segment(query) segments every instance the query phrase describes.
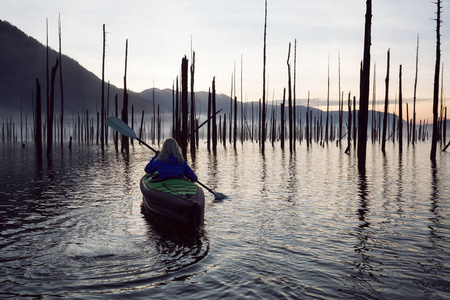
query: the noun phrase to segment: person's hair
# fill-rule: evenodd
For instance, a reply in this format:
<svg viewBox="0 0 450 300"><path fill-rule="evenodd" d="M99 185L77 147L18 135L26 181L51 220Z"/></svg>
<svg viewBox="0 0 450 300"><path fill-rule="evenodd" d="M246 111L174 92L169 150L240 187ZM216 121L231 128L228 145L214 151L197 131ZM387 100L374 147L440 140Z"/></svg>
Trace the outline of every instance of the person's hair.
<svg viewBox="0 0 450 300"><path fill-rule="evenodd" d="M176 140L172 138L167 138L164 142L161 150L158 155L157 159L163 161L167 162L169 160L169 156L172 155L176 158L178 162L183 163L184 159L179 147L179 146Z"/></svg>

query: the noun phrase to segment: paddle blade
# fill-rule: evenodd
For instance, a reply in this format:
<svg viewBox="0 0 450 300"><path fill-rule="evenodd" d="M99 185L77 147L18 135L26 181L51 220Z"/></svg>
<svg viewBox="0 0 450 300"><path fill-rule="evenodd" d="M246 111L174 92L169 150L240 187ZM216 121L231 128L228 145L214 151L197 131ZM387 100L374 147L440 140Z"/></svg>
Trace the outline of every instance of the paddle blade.
<svg viewBox="0 0 450 300"><path fill-rule="evenodd" d="M107 125L108 125L115 130L124 135L131 138L136 139L138 138L135 132L128 125L118 118L114 116L108 116L106 120Z"/></svg>
<svg viewBox="0 0 450 300"><path fill-rule="evenodd" d="M226 198L227 196L223 194L218 192L214 192L215 200L221 200Z"/></svg>

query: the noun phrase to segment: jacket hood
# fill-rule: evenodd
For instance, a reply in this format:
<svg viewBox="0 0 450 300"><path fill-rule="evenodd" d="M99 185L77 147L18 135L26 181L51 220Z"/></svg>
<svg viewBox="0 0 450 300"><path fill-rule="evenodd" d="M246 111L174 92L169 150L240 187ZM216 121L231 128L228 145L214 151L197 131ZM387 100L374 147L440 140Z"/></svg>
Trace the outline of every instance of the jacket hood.
<svg viewBox="0 0 450 300"><path fill-rule="evenodd" d="M171 155L170 154L168 162L171 164L178 164L181 162L178 162L177 158L175 156Z"/></svg>

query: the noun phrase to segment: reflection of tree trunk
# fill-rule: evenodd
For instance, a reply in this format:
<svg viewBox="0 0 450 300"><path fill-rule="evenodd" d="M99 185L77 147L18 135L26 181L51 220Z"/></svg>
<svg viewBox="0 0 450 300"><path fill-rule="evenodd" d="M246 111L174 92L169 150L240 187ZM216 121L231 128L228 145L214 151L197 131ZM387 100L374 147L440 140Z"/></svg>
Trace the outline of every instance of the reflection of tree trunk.
<svg viewBox="0 0 450 300"><path fill-rule="evenodd" d="M360 107L358 121L358 152L357 150L358 158L358 168L361 173L365 172L367 134L369 90L370 76L370 57L371 35L372 4L372 0L367 0L366 5L365 35L364 42L364 55L361 68L360 89Z"/></svg>
<svg viewBox="0 0 450 300"><path fill-rule="evenodd" d="M432 145L430 155L430 159L435 162L436 159L436 155L438 136L439 135L438 130L438 111L439 89L439 84L440 62L440 25L441 21L440 17L441 11L441 0L436 0L437 8L437 17L436 22L437 20L436 31L437 40L436 47L436 59L434 79L433 104L433 126L432 141Z"/></svg>

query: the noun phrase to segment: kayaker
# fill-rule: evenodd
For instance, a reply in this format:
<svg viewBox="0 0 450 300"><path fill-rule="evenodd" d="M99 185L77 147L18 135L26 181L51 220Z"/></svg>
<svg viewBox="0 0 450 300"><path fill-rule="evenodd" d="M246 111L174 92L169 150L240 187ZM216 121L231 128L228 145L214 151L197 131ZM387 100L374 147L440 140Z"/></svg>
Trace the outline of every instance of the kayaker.
<svg viewBox="0 0 450 300"><path fill-rule="evenodd" d="M156 154L147 165L145 168L145 173L152 174L158 171L158 178L162 180L174 178L181 178L186 177L190 180L194 182L199 181L196 175L184 159L178 144L175 139L169 138L164 141L161 151L157 152Z"/></svg>

